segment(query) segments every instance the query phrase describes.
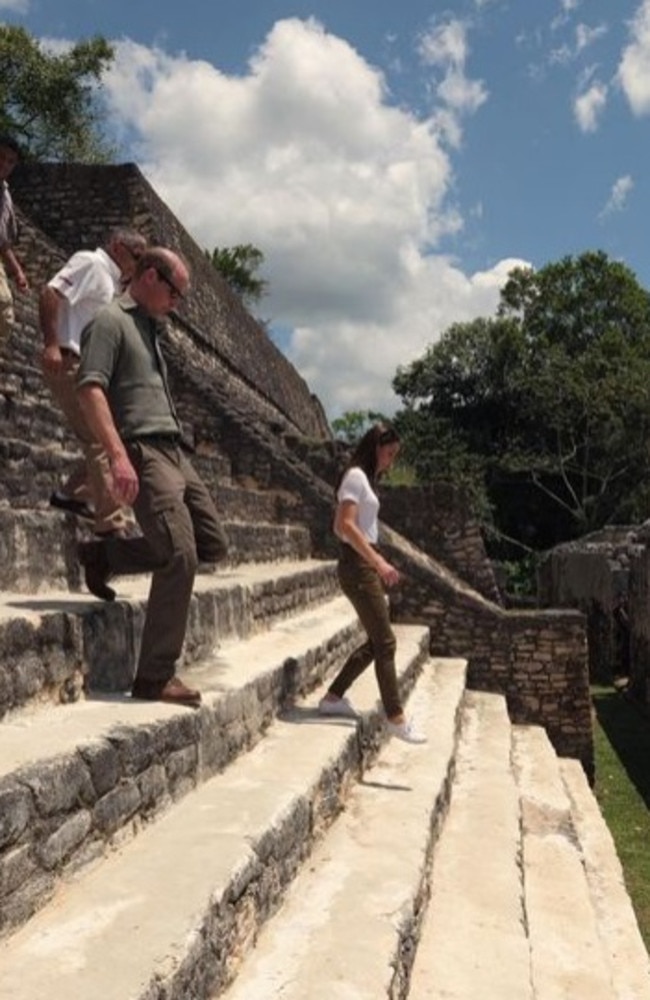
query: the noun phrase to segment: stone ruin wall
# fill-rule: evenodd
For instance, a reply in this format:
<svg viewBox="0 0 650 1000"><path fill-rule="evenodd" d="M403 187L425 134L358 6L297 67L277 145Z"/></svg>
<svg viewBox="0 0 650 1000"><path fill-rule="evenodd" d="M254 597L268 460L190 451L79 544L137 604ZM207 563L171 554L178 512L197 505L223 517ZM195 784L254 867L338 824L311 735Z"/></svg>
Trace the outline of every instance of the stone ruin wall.
<svg viewBox="0 0 650 1000"><path fill-rule="evenodd" d="M381 491L381 504L382 518L421 549L446 565L482 595L497 604L503 604L492 565L487 555L481 530L464 497L458 490L445 482L419 487L387 487Z"/></svg>
<svg viewBox="0 0 650 1000"><path fill-rule="evenodd" d="M392 599L395 620L407 623L425 621L431 628L431 654L437 656L466 658L468 662L468 687L505 695L511 720L515 724L544 726L557 754L579 759L589 779L594 778L594 751L585 623L584 614L574 610L507 610L479 594L434 560L415 550L410 551L386 529L383 540L391 558L404 570L405 579Z"/></svg>
<svg viewBox="0 0 650 1000"><path fill-rule="evenodd" d="M629 665L630 691L646 708L650 708L650 551L645 544L637 552L631 561L628 596L629 634Z"/></svg>
<svg viewBox="0 0 650 1000"><path fill-rule="evenodd" d="M24 164L13 173L11 186L16 204L28 221L21 231L21 247L33 285L41 285L56 269L59 262L76 250L100 245L109 229L125 225L142 231L152 243L159 243L181 251L192 270L193 290L187 301L178 308L181 321L209 351L216 373L230 378L245 398L247 407L259 408L262 418L272 412L279 421L306 436L320 439L332 436L322 407L302 378L269 337L264 327L253 318L207 259L202 248L198 246L133 163L119 166L90 166L78 164ZM28 252L34 226L64 252L50 259L45 269L30 264Z"/></svg>
<svg viewBox="0 0 650 1000"><path fill-rule="evenodd" d="M646 706L650 704L650 568L644 526L609 526L584 538L558 546L546 554L540 566L538 583L539 602L542 607L573 607L581 610L587 617L590 680L594 683L611 684L615 679L629 680L629 691Z"/></svg>
<svg viewBox="0 0 650 1000"><path fill-rule="evenodd" d="M152 240L177 246L189 260L194 276L194 293L173 324L166 348L174 391L185 428L196 444L220 444L232 463L232 474L251 477L260 488L277 490L280 521L307 523L311 528L314 555L333 556L331 525L333 502L331 479L322 471L341 462L321 408L301 378L244 309L181 226L133 165L108 168L42 165L25 169L12 186L23 221L21 245L35 291L76 248L97 245L109 227L124 225L138 227ZM478 529L454 492L438 487L383 491L385 521L455 571L450 575L439 564L418 572L420 562L404 539L396 546L409 578L395 611L397 619L422 621L431 627L433 655L465 656L469 661L471 686L505 692L514 721L544 724L558 752L579 758L591 774L591 727L587 704L583 618L575 613L513 613L504 611ZM13 338L8 362L0 361L4 410L12 410L12 424L30 438L59 445L66 433L59 420L53 423L51 406L42 387L35 355L40 348L34 292L18 301L19 326ZM42 421L22 424L18 421L21 391L43 392ZM464 579L475 589L466 594Z"/></svg>

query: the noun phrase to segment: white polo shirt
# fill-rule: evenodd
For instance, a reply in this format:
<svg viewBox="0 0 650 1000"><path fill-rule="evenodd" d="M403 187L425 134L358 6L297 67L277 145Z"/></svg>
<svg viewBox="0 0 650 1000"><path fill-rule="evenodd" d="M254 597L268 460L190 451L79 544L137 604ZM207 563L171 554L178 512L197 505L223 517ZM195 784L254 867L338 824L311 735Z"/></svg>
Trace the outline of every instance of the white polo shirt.
<svg viewBox="0 0 650 1000"><path fill-rule="evenodd" d="M79 354L81 332L94 317L101 307L109 304L120 291L121 272L119 267L101 247L93 251L80 251L74 254L49 282L48 286L58 291L63 298L59 312L57 334L59 346L64 347Z"/></svg>
<svg viewBox="0 0 650 1000"><path fill-rule="evenodd" d="M360 467L354 466L345 473L337 492L337 502L352 501L357 505L356 520L357 525L366 539L373 545L377 543L379 526L378 525L379 500L370 483L366 474Z"/></svg>

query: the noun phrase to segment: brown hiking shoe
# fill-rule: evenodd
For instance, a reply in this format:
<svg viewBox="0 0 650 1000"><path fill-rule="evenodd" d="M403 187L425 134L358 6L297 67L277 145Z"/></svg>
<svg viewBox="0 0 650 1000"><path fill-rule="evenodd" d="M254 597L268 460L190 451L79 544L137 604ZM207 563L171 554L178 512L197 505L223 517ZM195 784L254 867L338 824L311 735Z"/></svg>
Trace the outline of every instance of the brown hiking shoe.
<svg viewBox="0 0 650 1000"><path fill-rule="evenodd" d="M87 542L79 545L78 550L79 561L84 568L84 576L87 589L95 596L104 601L114 601L116 596L115 591L106 584L111 575L106 554L101 542Z"/></svg>
<svg viewBox="0 0 650 1000"><path fill-rule="evenodd" d="M197 690L190 688L176 676L172 676L164 685L136 679L132 688L132 696L139 699L163 702L191 707L199 707L201 700L201 693Z"/></svg>

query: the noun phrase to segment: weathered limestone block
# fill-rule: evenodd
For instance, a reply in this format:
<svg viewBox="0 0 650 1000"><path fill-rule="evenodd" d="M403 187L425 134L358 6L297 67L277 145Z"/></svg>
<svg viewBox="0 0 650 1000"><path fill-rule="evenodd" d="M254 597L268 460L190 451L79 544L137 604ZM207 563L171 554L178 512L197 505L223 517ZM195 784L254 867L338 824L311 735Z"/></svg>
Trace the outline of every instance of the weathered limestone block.
<svg viewBox="0 0 650 1000"><path fill-rule="evenodd" d="M31 822L34 815L34 802L29 789L9 779L0 782L0 848L4 848L8 845L15 843Z"/></svg>
<svg viewBox="0 0 650 1000"><path fill-rule="evenodd" d="M92 825L91 814L85 810L76 813L71 816L38 847L37 855L43 867L48 870L58 867L85 839Z"/></svg>
<svg viewBox="0 0 650 1000"><path fill-rule="evenodd" d="M38 814L42 817L49 817L56 814L67 813L78 807L80 803L89 804L95 802L95 793L86 764L79 755L75 754L35 765L19 774L20 780L31 789Z"/></svg>
<svg viewBox="0 0 650 1000"><path fill-rule="evenodd" d="M99 800L93 810L93 824L104 837L109 837L126 824L129 819L135 815L141 804L141 794L136 782L132 780L122 783Z"/></svg>

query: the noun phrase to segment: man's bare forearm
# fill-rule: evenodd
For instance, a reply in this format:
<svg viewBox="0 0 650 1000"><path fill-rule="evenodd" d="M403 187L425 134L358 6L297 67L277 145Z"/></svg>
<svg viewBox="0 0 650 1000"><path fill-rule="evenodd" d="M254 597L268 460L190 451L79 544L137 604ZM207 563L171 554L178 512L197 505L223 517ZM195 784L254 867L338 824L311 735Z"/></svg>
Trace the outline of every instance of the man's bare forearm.
<svg viewBox="0 0 650 1000"><path fill-rule="evenodd" d="M44 347L58 347L57 326L61 296L56 290L46 285L42 290L39 299L39 322L43 335Z"/></svg>
<svg viewBox="0 0 650 1000"><path fill-rule="evenodd" d="M97 384L88 384L78 388L78 396L81 409L87 421L91 434L104 448L109 458L114 487L113 492L118 501L127 505L132 505L137 496L139 488L138 478L115 424L104 390Z"/></svg>
<svg viewBox="0 0 650 1000"><path fill-rule="evenodd" d="M79 387L78 392L79 405L85 417L92 435L104 448L110 459L123 458L126 454L124 444L116 428L106 395L101 386L97 384L90 384Z"/></svg>

